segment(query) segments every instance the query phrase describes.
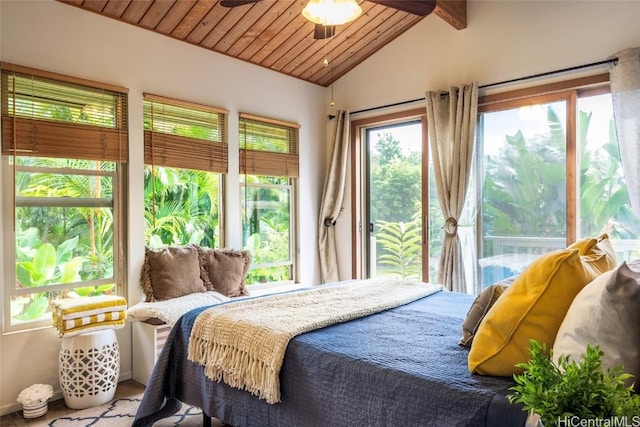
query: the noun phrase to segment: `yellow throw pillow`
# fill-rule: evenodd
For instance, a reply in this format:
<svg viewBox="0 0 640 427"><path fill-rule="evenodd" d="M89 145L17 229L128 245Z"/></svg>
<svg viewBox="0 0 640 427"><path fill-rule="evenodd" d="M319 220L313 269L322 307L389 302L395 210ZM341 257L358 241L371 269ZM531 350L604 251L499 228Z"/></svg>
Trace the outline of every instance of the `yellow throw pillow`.
<svg viewBox="0 0 640 427"><path fill-rule="evenodd" d="M573 243L566 248L569 249L578 249L581 256L592 252L593 249L598 242L598 238L585 237Z"/></svg>
<svg viewBox="0 0 640 427"><path fill-rule="evenodd" d="M578 249L580 255L586 257L582 259L587 262L598 274L602 274L615 268L617 264L614 250L607 234L604 233L596 238L583 238L568 246L568 249Z"/></svg>
<svg viewBox="0 0 640 427"><path fill-rule="evenodd" d="M523 371L514 365L529 361L529 341L533 339L552 347L559 328L574 298L583 287L597 277L597 273L580 254L578 249L566 249L550 252L540 256L529 265L495 303L481 322L475 335L468 358L468 365L470 372L483 375L510 376Z"/></svg>

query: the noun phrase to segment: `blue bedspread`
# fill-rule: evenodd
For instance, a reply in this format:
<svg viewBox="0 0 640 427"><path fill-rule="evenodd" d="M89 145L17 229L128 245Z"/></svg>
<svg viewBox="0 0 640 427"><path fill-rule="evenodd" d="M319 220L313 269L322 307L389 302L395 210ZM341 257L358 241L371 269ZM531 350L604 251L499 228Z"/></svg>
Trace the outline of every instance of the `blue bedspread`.
<svg viewBox="0 0 640 427"><path fill-rule="evenodd" d="M187 360L188 342L191 328L197 316L204 308L193 310L182 317L172 330L152 374L134 423L134 427L151 426L156 419L168 416L178 410L181 402L200 407L208 414L236 427L251 426L273 427L443 426L523 426L527 415L519 407L509 404L503 396L514 383L512 379L471 375L467 368L468 349L458 345L461 324L473 299L467 295L443 291L406 305L373 315L303 334L290 341L281 372L282 402L271 405L246 392L206 379L202 367Z"/></svg>

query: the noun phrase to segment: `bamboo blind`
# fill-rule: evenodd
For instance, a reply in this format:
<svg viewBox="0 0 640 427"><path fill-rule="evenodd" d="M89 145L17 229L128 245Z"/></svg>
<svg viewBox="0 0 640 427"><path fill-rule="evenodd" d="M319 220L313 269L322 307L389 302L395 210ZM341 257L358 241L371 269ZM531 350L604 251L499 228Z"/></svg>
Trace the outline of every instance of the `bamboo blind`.
<svg viewBox="0 0 640 427"><path fill-rule="evenodd" d="M144 113L144 127L145 163L156 166L201 170L222 173L227 173L228 169L226 134L226 121L227 111L219 108L166 98L154 95L145 94L143 103Z"/></svg>
<svg viewBox="0 0 640 427"><path fill-rule="evenodd" d="M241 113L239 123L240 133L239 137L240 153L240 173L256 175L281 176L292 178L298 177L299 173L298 140L298 133L299 125L271 119L262 118Z"/></svg>
<svg viewBox="0 0 640 427"><path fill-rule="evenodd" d="M38 70L3 63L1 75L2 141L2 155L11 155L65 158L126 162L128 157L127 96L126 89Z"/></svg>

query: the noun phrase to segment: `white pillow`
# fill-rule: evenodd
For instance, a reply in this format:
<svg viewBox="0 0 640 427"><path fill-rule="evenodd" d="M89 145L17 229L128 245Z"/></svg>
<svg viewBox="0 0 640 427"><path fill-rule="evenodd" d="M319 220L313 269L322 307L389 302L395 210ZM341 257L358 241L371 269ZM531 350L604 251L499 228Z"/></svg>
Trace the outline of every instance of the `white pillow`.
<svg viewBox="0 0 640 427"><path fill-rule="evenodd" d="M230 300L231 299L215 291L209 291L207 292L196 292L167 300L150 302L141 302L129 307L126 314L127 320L134 321L146 321L152 319L159 319L170 326L173 327L180 317L189 311L196 308L219 304Z"/></svg>
<svg viewBox="0 0 640 427"><path fill-rule="evenodd" d="M571 360L580 361L586 350L587 344L598 345L604 353L602 361L604 369L611 369L621 364L624 368L624 372L634 375L626 385L635 383L638 390L640 383L640 259L629 264L623 263L616 268L601 275L582 289L574 299L558 331L553 348L555 362L561 354L568 355Z"/></svg>

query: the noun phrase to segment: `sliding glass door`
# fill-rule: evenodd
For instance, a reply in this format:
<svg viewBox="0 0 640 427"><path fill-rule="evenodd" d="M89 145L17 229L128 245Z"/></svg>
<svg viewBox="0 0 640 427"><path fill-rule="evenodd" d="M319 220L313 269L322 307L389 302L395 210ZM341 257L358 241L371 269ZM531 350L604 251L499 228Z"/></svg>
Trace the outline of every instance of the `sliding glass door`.
<svg viewBox="0 0 640 427"><path fill-rule="evenodd" d="M537 256L548 251L563 248L581 238L607 233L613 245L619 262L640 256L640 219L632 213L621 168L610 95L605 88L593 89L579 89L495 103L480 108L477 146L481 161L479 171L481 185L480 246L479 264L482 287L519 273Z"/></svg>
<svg viewBox="0 0 640 427"><path fill-rule="evenodd" d="M479 104L476 148L474 155L474 171L458 228L468 292L475 293L497 281L518 274L540 254L565 247L579 239L607 233L615 249L618 262L638 258L640 254L640 220L631 209L621 166L608 86L601 76L576 80L481 98ZM436 283L443 232L443 220L428 152L426 119L421 108L411 111L353 122L353 243L353 276L359 278L385 275L416 278Z"/></svg>
<svg viewBox="0 0 640 427"><path fill-rule="evenodd" d="M367 268L369 277L388 275L406 278L422 278L422 272L422 142L420 121L408 122L384 126L367 128L365 132L366 136L367 159L368 215L365 232L368 236L365 240L368 249Z"/></svg>
<svg viewBox="0 0 640 427"><path fill-rule="evenodd" d="M410 278L426 281L436 281L441 234L439 228L432 234L430 224L440 224L433 216L442 217L435 192L429 192L430 188L435 189L432 170L428 166L428 152L426 118L423 108L410 111L354 122L354 177L357 199L354 217L355 238L354 263L354 277L374 277L387 276L399 278Z"/></svg>
<svg viewBox="0 0 640 427"><path fill-rule="evenodd" d="M481 222L482 250L479 262L483 287L509 276L519 273L537 256L550 250L564 248L567 241L567 186L566 171L567 159L566 138L567 106L565 100L559 99L493 111L487 111L481 114L478 136L478 147L483 153L480 173L482 177Z"/></svg>

